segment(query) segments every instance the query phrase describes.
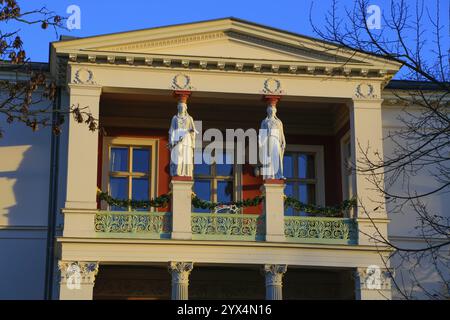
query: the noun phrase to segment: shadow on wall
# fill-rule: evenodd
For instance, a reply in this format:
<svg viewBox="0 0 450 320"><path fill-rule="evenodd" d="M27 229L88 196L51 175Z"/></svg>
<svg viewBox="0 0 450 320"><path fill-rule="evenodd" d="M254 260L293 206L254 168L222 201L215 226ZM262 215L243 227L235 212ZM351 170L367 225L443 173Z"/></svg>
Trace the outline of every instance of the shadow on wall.
<svg viewBox="0 0 450 320"><path fill-rule="evenodd" d="M44 227L47 223L48 201L49 165L48 159L49 157L47 146L23 145L0 146L0 226L37 226Z"/></svg>

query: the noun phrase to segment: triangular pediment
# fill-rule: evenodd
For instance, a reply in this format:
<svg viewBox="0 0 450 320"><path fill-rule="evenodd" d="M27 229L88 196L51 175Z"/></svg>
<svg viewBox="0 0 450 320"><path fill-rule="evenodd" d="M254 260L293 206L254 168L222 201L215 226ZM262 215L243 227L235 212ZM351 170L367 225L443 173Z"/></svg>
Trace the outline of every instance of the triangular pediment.
<svg viewBox="0 0 450 320"><path fill-rule="evenodd" d="M153 54L163 54L184 56L246 59L251 60L297 61L328 61L332 62L341 61L349 61L336 56L323 53L316 51L265 39L232 31L219 31L216 32L196 34L151 40L123 43L118 45L97 47L88 48L91 50L114 52L119 52ZM360 62L352 58L350 61Z"/></svg>
<svg viewBox="0 0 450 320"><path fill-rule="evenodd" d="M56 42L52 43L52 53L60 54L65 53L87 53L94 54L152 55L178 57L195 57L200 61L202 57L206 58L227 59L243 59L247 62L252 60L256 63L266 61L290 64L301 62L312 64L327 64L344 63L363 68L375 69L377 68L395 70L400 67L397 63L378 57L352 51L315 39L284 31L233 18L215 20L148 29L105 35Z"/></svg>

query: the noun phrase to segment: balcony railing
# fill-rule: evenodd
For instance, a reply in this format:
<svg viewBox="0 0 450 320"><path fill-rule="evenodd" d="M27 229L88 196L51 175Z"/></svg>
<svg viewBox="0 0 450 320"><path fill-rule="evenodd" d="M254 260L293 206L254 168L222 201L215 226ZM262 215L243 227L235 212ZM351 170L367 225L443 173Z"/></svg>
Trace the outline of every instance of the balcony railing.
<svg viewBox="0 0 450 320"><path fill-rule="evenodd" d="M357 228L357 224L354 219L346 218L313 217L293 216L287 216L284 220L284 225L286 240L288 242L316 243L335 244L357 244L357 237L358 233Z"/></svg>
<svg viewBox="0 0 450 320"><path fill-rule="evenodd" d="M254 241L263 240L263 220L262 216L255 214L222 213L221 213L192 213L191 218L192 238L195 240L235 240Z"/></svg>
<svg viewBox="0 0 450 320"><path fill-rule="evenodd" d="M64 211L65 217L64 237L128 238L153 239L172 239L172 213L162 212L144 212L134 211L130 212L86 210L72 210L68 209ZM192 213L189 222L193 240L265 241L265 215L233 213ZM284 226L285 241L290 243L333 244L358 245L358 225L355 219L334 217L292 216L284 216Z"/></svg>
<svg viewBox="0 0 450 320"><path fill-rule="evenodd" d="M109 211L99 211L95 217L95 231L97 235L107 237L124 237L122 236L155 239L162 238L170 238L171 230L171 213L165 212L143 212L135 211L131 212Z"/></svg>

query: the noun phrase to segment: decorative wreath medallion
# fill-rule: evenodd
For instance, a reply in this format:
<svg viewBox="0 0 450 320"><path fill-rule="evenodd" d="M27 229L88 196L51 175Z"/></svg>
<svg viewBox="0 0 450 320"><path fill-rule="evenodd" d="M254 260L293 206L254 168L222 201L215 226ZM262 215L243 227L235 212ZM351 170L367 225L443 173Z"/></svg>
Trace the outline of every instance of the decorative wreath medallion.
<svg viewBox="0 0 450 320"><path fill-rule="evenodd" d="M77 70L74 77L74 82L78 84L95 84L95 82L93 80L93 72L90 70L85 68L81 68Z"/></svg>
<svg viewBox="0 0 450 320"><path fill-rule="evenodd" d="M281 82L277 79L273 78L269 78L264 81L264 87L263 92L271 94L274 94L281 93Z"/></svg>
<svg viewBox="0 0 450 320"><path fill-rule="evenodd" d="M373 85L365 83L361 83L356 87L356 91L355 96L358 98L375 98Z"/></svg>
<svg viewBox="0 0 450 320"><path fill-rule="evenodd" d="M190 86L191 80L189 76L184 74L178 74L176 75L175 75L172 81L173 86L172 84L173 89L184 90L188 90L193 88Z"/></svg>

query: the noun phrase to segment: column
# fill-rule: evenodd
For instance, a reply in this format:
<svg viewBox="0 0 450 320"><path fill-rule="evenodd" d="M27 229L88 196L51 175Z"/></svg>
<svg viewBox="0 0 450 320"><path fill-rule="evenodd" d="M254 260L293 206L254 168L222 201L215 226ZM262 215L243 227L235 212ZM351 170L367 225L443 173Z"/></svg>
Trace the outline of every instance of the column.
<svg viewBox="0 0 450 320"><path fill-rule="evenodd" d="M375 265L365 267L360 267L356 268L355 275L355 296L357 300L388 300L392 299L391 286L391 281L390 274L388 270Z"/></svg>
<svg viewBox="0 0 450 320"><path fill-rule="evenodd" d="M97 204L96 199L97 177L98 153L98 130L91 131L86 123L78 123L72 116L68 116L68 141L67 146L68 150L67 169L67 190L66 195L65 208L72 209L97 209ZM69 84L69 106L78 106L90 112L95 119L99 120L99 103L101 91L101 87L93 84Z"/></svg>
<svg viewBox="0 0 450 320"><path fill-rule="evenodd" d="M93 300L93 291L95 280L98 270L99 265L98 262L87 262L65 261L59 261L58 266L61 274L60 287L60 300Z"/></svg>
<svg viewBox="0 0 450 320"><path fill-rule="evenodd" d="M273 242L281 242L285 241L284 226L284 181L282 180L266 179L262 187L262 192L265 196L263 207L263 213L265 217L265 225L266 241Z"/></svg>
<svg viewBox="0 0 450 320"><path fill-rule="evenodd" d="M64 216L64 225L63 236L67 237L78 236L84 236L89 237L93 235L94 231L94 220L97 209L97 178L98 156L98 130L91 131L85 121L87 116L85 115L82 123L77 122L71 114L67 118L68 123L66 137L67 159L61 158L63 169L66 165L66 196L63 210ZM99 120L99 103L101 91L101 87L94 84L88 84L72 83L68 85L68 96L65 102L71 107L78 106L91 114L95 119Z"/></svg>
<svg viewBox="0 0 450 320"><path fill-rule="evenodd" d="M265 264L263 271L265 275L266 296L266 300L282 300L282 281L284 273L287 271L287 265L271 264Z"/></svg>
<svg viewBox="0 0 450 320"><path fill-rule="evenodd" d="M353 161L357 166L357 168L364 168L366 156L372 161L377 162L379 158L383 159L382 111L381 109L382 99L354 98L350 110L350 121L353 155L352 154ZM353 180L354 188L358 199L357 218L359 231L359 238L358 243L362 245L374 245L378 242L374 239L380 239L380 234L387 239L387 223L389 222L386 211L384 195L376 189L372 181L371 182L367 173L357 171L354 175ZM378 174L379 182L383 186L383 174Z"/></svg>
<svg viewBox="0 0 450 320"><path fill-rule="evenodd" d="M168 268L172 278L171 282L172 286L171 299L174 300L188 300L188 296L189 276L193 268L193 262L170 262Z"/></svg>

